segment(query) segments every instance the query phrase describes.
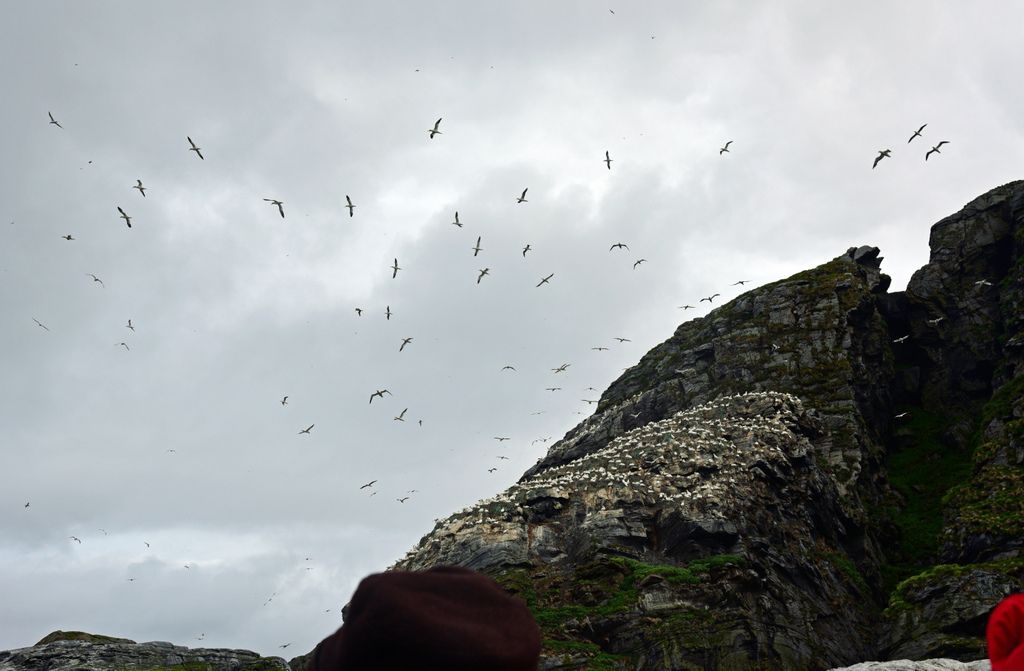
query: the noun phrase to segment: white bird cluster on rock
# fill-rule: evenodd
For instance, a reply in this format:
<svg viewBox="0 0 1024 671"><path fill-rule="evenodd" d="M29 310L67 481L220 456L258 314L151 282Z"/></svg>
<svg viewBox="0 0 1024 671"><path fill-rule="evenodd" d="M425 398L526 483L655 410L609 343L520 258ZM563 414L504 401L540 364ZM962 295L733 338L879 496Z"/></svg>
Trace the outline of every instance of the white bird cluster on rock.
<svg viewBox="0 0 1024 671"><path fill-rule="evenodd" d="M650 422L615 438L603 448L537 474L492 497L480 501L439 521L431 532L395 564L400 568L416 568L433 564L432 558L449 554L450 549L465 542L466 533L523 537L535 503L552 501L582 506L587 516L604 511L617 511L628 505L676 509L685 515L727 521L737 490L749 490L764 473L762 469L773 465L788 466L788 460L805 456L810 443L795 435L794 429L803 410L802 402L792 395L775 392L755 392L722 397L660 421ZM619 408L632 407L632 399L621 404Z"/></svg>

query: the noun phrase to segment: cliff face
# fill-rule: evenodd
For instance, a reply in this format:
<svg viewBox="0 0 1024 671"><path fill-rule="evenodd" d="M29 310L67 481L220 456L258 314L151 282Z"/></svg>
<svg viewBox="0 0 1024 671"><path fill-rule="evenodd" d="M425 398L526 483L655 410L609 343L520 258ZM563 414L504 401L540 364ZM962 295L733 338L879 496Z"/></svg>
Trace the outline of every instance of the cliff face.
<svg viewBox="0 0 1024 671"><path fill-rule="evenodd" d="M0 652L0 671L24 671L28 669L43 671L106 671L112 669L129 671L289 671L283 659L276 657L264 658L252 651L197 648L192 649L165 642L137 643L127 639L114 638L81 632L64 632L58 631L47 636L33 647Z"/></svg>
<svg viewBox="0 0 1024 671"><path fill-rule="evenodd" d="M1013 182L984 195L932 228L930 263L916 273L906 292L889 293L876 247L855 248L822 266L748 292L704 317L686 322L605 390L594 414L573 429L510 490L441 521L396 567L410 570L451 562L485 571L527 600L544 630L546 669L573 660L597 668L666 669L711 668L819 669L874 658L949 656L975 660L984 654L981 638L987 613L1004 594L1024 588L1024 488L1024 393L1024 182Z"/></svg>

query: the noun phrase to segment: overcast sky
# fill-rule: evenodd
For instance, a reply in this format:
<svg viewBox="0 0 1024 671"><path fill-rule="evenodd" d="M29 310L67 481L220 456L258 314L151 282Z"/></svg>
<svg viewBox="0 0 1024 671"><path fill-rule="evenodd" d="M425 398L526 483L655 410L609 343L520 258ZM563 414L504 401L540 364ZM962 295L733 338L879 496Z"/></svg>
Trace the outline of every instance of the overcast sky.
<svg viewBox="0 0 1024 671"><path fill-rule="evenodd" d="M3 2L0 29L0 511L0 650L30 645L54 629L72 629L194 646L238 647L287 657L306 652L340 624L339 610L363 575L387 568L442 517L508 486L584 415L608 384L683 321L709 311L698 299L718 291L717 306L748 288L813 267L859 244L879 245L896 290L927 260L929 227L987 189L1024 176L1024 89L1019 85L1024 4L1006 2L478 2ZM870 167L882 148L893 155Z"/></svg>

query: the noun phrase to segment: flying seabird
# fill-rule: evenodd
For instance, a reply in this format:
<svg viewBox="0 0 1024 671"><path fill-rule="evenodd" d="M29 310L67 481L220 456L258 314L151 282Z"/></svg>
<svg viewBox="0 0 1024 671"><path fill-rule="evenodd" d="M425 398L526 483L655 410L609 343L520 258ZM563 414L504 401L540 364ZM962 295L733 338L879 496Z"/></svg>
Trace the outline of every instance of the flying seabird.
<svg viewBox="0 0 1024 671"><path fill-rule="evenodd" d="M894 416L894 419L902 419L906 417L910 414L909 412L905 411Z"/></svg>
<svg viewBox="0 0 1024 671"><path fill-rule="evenodd" d="M81 544L81 540L75 536L69 536L69 540L70 539L80 544Z"/></svg>
<svg viewBox="0 0 1024 671"><path fill-rule="evenodd" d="M747 280L741 280L732 284L732 286L743 285L750 282Z"/></svg>
<svg viewBox="0 0 1024 671"><path fill-rule="evenodd" d="M479 269L479 273L476 283L479 284L482 277L488 274L489 274L489 268Z"/></svg>
<svg viewBox="0 0 1024 671"><path fill-rule="evenodd" d="M508 457L504 455L497 455L497 458L500 460L509 460L509 457Z"/></svg>
<svg viewBox="0 0 1024 671"><path fill-rule="evenodd" d="M278 647L284 649L282 648L286 648L292 644L291 642L288 643L279 645Z"/></svg>
<svg viewBox="0 0 1024 671"><path fill-rule="evenodd" d="M540 287L542 284L546 284L552 278L554 273L553 273L548 276L541 279L541 280L536 287Z"/></svg>
<svg viewBox="0 0 1024 671"><path fill-rule="evenodd" d="M70 234L66 234L68 235L60 236L64 239L70 241L74 240L74 239Z"/></svg>
<svg viewBox="0 0 1024 671"><path fill-rule="evenodd" d="M377 481L376 479L373 480L365 484L360 487L360 491L362 489L368 488L373 486Z"/></svg>
<svg viewBox="0 0 1024 671"><path fill-rule="evenodd" d="M873 165L873 169L875 168L880 160L885 157L890 157L891 149L887 149L885 150L880 150L878 155L874 161Z"/></svg>
<svg viewBox="0 0 1024 671"><path fill-rule="evenodd" d="M201 148L195 145L191 138L187 136L187 139L191 146L190 151L194 151L198 155L200 159L205 160L201 152Z"/></svg>
<svg viewBox="0 0 1024 671"><path fill-rule="evenodd" d="M545 388L545 390L554 392L555 391L561 390L562 388L557 387L554 387L550 388Z"/></svg>
<svg viewBox="0 0 1024 671"><path fill-rule="evenodd" d="M456 225L458 227L463 227L463 225L459 220L459 215L457 210L455 213L455 219L452 223L452 225Z"/></svg>
<svg viewBox="0 0 1024 671"><path fill-rule="evenodd" d="M117 209L120 213L121 218L125 220L128 228L131 228L131 219L124 211L120 206L117 206Z"/></svg>
<svg viewBox="0 0 1024 671"><path fill-rule="evenodd" d="M390 310L389 304L387 307L386 305L386 319L389 320L392 313Z"/></svg>
<svg viewBox="0 0 1024 671"><path fill-rule="evenodd" d="M945 144L950 143L947 141L940 141L939 143L926 153L925 160L927 160L931 153L941 153L938 148Z"/></svg>
<svg viewBox="0 0 1024 671"><path fill-rule="evenodd" d="M500 442L506 441L511 439L508 437L499 437L495 436L494 439Z"/></svg>
<svg viewBox="0 0 1024 671"><path fill-rule="evenodd" d="M927 126L927 124L923 124L917 131L915 131L908 141L908 143L912 141L915 138L921 135L922 130Z"/></svg>
<svg viewBox="0 0 1024 671"><path fill-rule="evenodd" d="M397 277L397 272L402 269L398 266L397 259L398 258L394 258L394 263L392 267L393 271L393 279Z"/></svg>
<svg viewBox="0 0 1024 671"><path fill-rule="evenodd" d="M476 257L480 250L481 252L482 250L481 246L480 248L481 236L478 236L475 246L471 248L474 252L474 257Z"/></svg>
<svg viewBox="0 0 1024 671"><path fill-rule="evenodd" d="M508 369L509 370L516 371L516 368L510 365L505 365L501 370L503 371Z"/></svg>
<svg viewBox="0 0 1024 671"><path fill-rule="evenodd" d="M407 337L402 339L402 343L401 343L399 351L401 352L407 344L409 344L414 339L411 337Z"/></svg>
<svg viewBox="0 0 1024 671"><path fill-rule="evenodd" d="M702 298L701 298L699 302L708 301L706 302L712 303L714 298L720 295L719 293L716 293L708 297Z"/></svg>
<svg viewBox="0 0 1024 671"><path fill-rule="evenodd" d="M633 269L635 270L637 266L647 261L646 260L642 258L638 260L633 264Z"/></svg>
<svg viewBox="0 0 1024 671"><path fill-rule="evenodd" d="M590 348L593 350L600 351L608 350L609 348L607 347L598 346Z"/></svg>
<svg viewBox="0 0 1024 671"><path fill-rule="evenodd" d="M131 322L131 319L128 319L128 321L125 327L131 330L134 331L135 329Z"/></svg>
<svg viewBox="0 0 1024 671"><path fill-rule="evenodd" d="M281 405L286 405L288 400L289 396L285 395L280 401Z"/></svg>
<svg viewBox="0 0 1024 671"><path fill-rule="evenodd" d="M63 128L61 124L55 120L52 114L53 113L48 112L49 118L50 118L50 122L48 123L55 125L59 128Z"/></svg>
<svg viewBox="0 0 1024 671"><path fill-rule="evenodd" d="M620 248L628 250L628 245L624 244L626 243L617 242L610 246L609 251L611 251L616 248Z"/></svg>
<svg viewBox="0 0 1024 671"><path fill-rule="evenodd" d="M407 496L404 496L406 497L402 497L395 500L399 502L399 503L403 503L411 497Z"/></svg>
<svg viewBox="0 0 1024 671"><path fill-rule="evenodd" d="M554 373L563 372L572 364L568 363L564 363L559 366L559 367L552 369L551 369Z"/></svg>
<svg viewBox="0 0 1024 671"><path fill-rule="evenodd" d="M909 334L895 339L891 342L901 344L905 342L909 337Z"/></svg>
<svg viewBox="0 0 1024 671"><path fill-rule="evenodd" d="M137 184L131 188L137 189L144 198L145 196L146 187L144 187L140 179L137 179Z"/></svg>
<svg viewBox="0 0 1024 671"><path fill-rule="evenodd" d="M626 338L616 337L612 338L620 342L630 342L632 341Z"/></svg>
<svg viewBox="0 0 1024 671"><path fill-rule="evenodd" d="M599 402L596 400L582 399L580 400L589 404L596 404Z"/></svg>
<svg viewBox="0 0 1024 671"><path fill-rule="evenodd" d="M993 286L993 283L985 279L983 279L973 283L977 286L989 287Z"/></svg>
<svg viewBox="0 0 1024 671"><path fill-rule="evenodd" d="M720 149L720 155L724 153L730 152L728 148L732 141L730 140L721 148Z"/></svg>
<svg viewBox="0 0 1024 671"><path fill-rule="evenodd" d="M939 326L937 325L944 319L943 315L933 319L929 319L926 323L930 326L935 327Z"/></svg>
<svg viewBox="0 0 1024 671"><path fill-rule="evenodd" d="M523 248L522 253L523 257L525 258L527 252L531 250L532 249L530 244L528 244Z"/></svg>
<svg viewBox="0 0 1024 671"><path fill-rule="evenodd" d="M441 122L443 117L437 120L434 125L432 129L428 130L429 138L432 139L437 134L442 134L442 132L438 130L439 125Z"/></svg>
<svg viewBox="0 0 1024 671"><path fill-rule="evenodd" d="M694 306L690 305L686 304L688 305L678 306L678 309L685 309L683 310L690 309L694 309Z"/></svg>
<svg viewBox="0 0 1024 671"><path fill-rule="evenodd" d="M279 210L281 217L284 218L283 202L275 199L263 198L264 201L272 203L274 205L276 205Z"/></svg>
<svg viewBox="0 0 1024 671"><path fill-rule="evenodd" d="M517 199L516 203L521 203L528 202L526 199L526 194L529 188L525 188L527 189L524 189L521 195Z"/></svg>
<svg viewBox="0 0 1024 671"><path fill-rule="evenodd" d="M488 469L487 469L489 473L492 473L496 471L498 469L493 467Z"/></svg>
<svg viewBox="0 0 1024 671"><path fill-rule="evenodd" d="M371 394L369 403L373 404L372 403L373 397L379 397L383 399L384 394L391 394L390 390L384 389L382 390L378 390Z"/></svg>
<svg viewBox="0 0 1024 671"><path fill-rule="evenodd" d="M348 195L345 196L347 203L346 207L348 208L350 213L350 217L354 217L354 210L355 206Z"/></svg>
<svg viewBox="0 0 1024 671"><path fill-rule="evenodd" d="M355 311L357 314L357 316L361 316L363 311L362 308L357 307L356 306Z"/></svg>
<svg viewBox="0 0 1024 671"><path fill-rule="evenodd" d="M404 416L409 408L404 408L399 415L393 418L394 421L400 421L404 422Z"/></svg>
<svg viewBox="0 0 1024 671"><path fill-rule="evenodd" d="M610 159L609 153L606 149L605 155L606 153L606 157L604 161L606 164L609 171L610 169L610 164L612 161L612 159Z"/></svg>
<svg viewBox="0 0 1024 671"><path fill-rule="evenodd" d="M26 508L30 507L30 502L27 502L24 504L24 508Z"/></svg>
<svg viewBox="0 0 1024 671"><path fill-rule="evenodd" d="M100 286L105 288L105 286L101 279L96 276L95 275L90 273L86 273L86 275L91 277L95 283L96 281L102 285Z"/></svg>
<svg viewBox="0 0 1024 671"><path fill-rule="evenodd" d="M310 434L311 429L316 425L312 424L308 427L300 431L299 434Z"/></svg>

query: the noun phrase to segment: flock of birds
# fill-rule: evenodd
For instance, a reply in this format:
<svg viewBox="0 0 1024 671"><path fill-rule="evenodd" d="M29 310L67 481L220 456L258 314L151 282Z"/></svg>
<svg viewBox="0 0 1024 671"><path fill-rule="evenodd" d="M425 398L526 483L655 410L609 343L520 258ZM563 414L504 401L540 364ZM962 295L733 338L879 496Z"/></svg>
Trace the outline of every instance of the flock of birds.
<svg viewBox="0 0 1024 671"><path fill-rule="evenodd" d="M948 140L942 140L925 153L924 157L926 162L932 153L941 153L939 148L945 144L949 144ZM891 149L880 150L873 163L872 168L874 169L883 158L891 157ZM907 142L908 144L916 138L921 137L924 129L928 124L922 124L911 136Z"/></svg>
<svg viewBox="0 0 1024 671"><path fill-rule="evenodd" d="M285 218L285 201L275 197L264 197L263 201L274 207L281 218ZM190 136L186 136L187 150L194 153L199 160L205 160L202 149ZM441 127L443 117L437 119L427 131L429 140L443 134ZM127 228L131 229L133 219L121 205L116 205L116 209ZM475 281L478 285L491 274L491 267L479 268ZM539 288L550 283L555 276L554 271L540 277L534 288ZM478 236L474 245L470 248L475 259L483 251L482 236ZM376 397L383 400L385 395L393 395L389 389L380 389L373 392L368 399L371 404ZM141 179L136 179L136 184L131 187L145 198L148 189ZM344 208L348 210L349 217L354 217L355 206L350 195L346 194ZM609 247L609 251L630 251L629 244L622 242L615 242ZM394 280L402 269L396 256L389 268ZM528 203L527 195L530 188L525 188L513 201L518 205ZM401 352L414 341L414 337L403 337L397 351ZM608 171L612 169L610 151L605 150L602 162ZM465 225L456 209L452 225L461 229ZM698 302L712 303L721 293L714 293L709 296L700 298ZM61 129L65 127L48 111L49 123ZM392 419L404 422L409 408L405 408ZM634 271L648 261L646 258L637 258L632 265ZM113 343L127 352L132 350L126 340ZM299 435L311 435L315 423L298 431ZM571 364L565 363L551 370L556 374L564 372ZM520 251L523 258L534 248L527 242ZM720 156L728 152L733 141L729 140L719 150ZM390 321L393 314L391 307L387 305L384 312L385 319ZM104 287L103 280L93 274L88 274L93 281ZM551 386L544 389L551 392L563 391L563 387ZM75 237L71 233L60 236L67 241L75 241ZM608 351L608 347L599 345L590 348L595 351ZM355 307L356 317L362 317L365 308ZM48 327L37 319L32 318L38 326L48 331ZM505 365L501 371L516 371L513 365ZM135 328L130 318L125 326L134 332ZM745 285L750 280L739 280L731 286ZM693 305L687 304L678 307L685 310L694 309ZM580 399L585 403L596 404L596 399ZM617 342L631 342L628 338L618 337ZM405 496L395 500L403 504L409 497ZM281 405L287 405L288 395L280 400ZM533 442L546 442L551 437L538 439ZM487 468L489 473L496 473L497 467ZM495 437L500 442L509 439L506 437ZM508 459L503 455L497 455L500 460ZM592 387L587 387L587 391L597 391ZM419 418L418 423L422 426L423 420Z"/></svg>

